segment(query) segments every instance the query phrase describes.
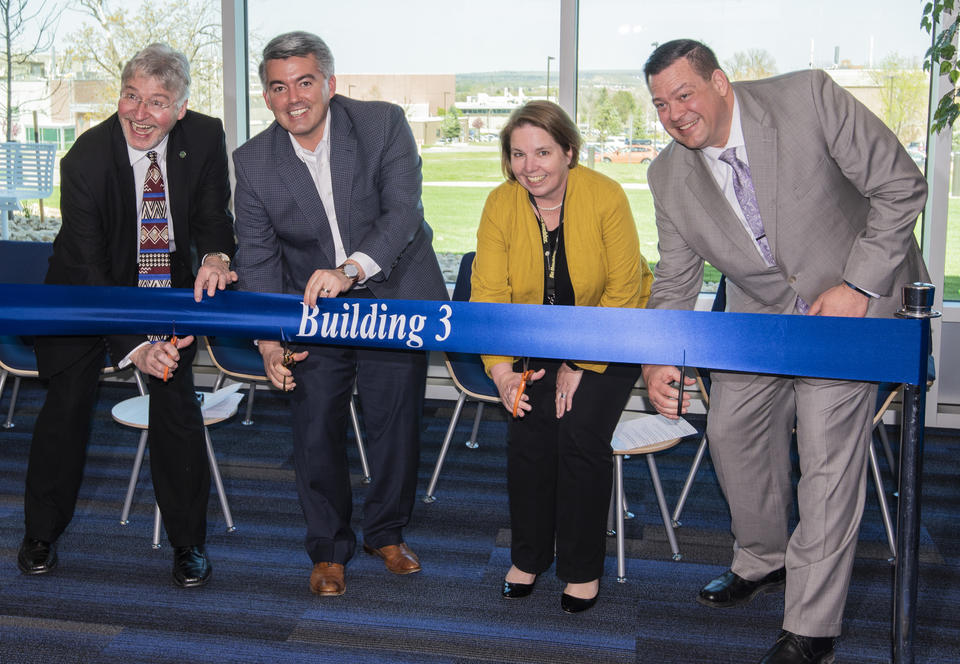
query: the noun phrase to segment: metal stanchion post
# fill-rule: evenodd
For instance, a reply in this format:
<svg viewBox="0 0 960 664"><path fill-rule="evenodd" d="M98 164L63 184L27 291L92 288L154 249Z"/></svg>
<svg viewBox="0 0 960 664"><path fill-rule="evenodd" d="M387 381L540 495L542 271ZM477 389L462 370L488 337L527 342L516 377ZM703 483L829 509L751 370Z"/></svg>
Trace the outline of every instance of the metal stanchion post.
<svg viewBox="0 0 960 664"><path fill-rule="evenodd" d="M894 591L894 615L893 656L895 664L914 664L915 611L918 593L920 510L926 386L924 378L918 378L918 384L906 384L904 388L901 435L897 551ZM902 287L902 307L897 313L897 317L922 319L920 352L918 377L925 377L930 335L930 319L941 315L932 309L936 289L932 284L918 282Z"/></svg>

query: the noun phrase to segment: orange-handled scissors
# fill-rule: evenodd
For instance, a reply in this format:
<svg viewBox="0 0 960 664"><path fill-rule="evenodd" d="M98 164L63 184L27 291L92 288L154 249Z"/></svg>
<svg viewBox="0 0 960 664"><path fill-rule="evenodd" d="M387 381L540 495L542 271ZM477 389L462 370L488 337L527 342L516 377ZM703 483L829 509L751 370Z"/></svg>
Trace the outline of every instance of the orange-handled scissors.
<svg viewBox="0 0 960 664"><path fill-rule="evenodd" d="M170 343L172 343L175 347L178 340L175 330L175 321L173 327L173 333L170 339ZM169 375L169 367L165 366L163 376L163 382L167 382Z"/></svg>
<svg viewBox="0 0 960 664"><path fill-rule="evenodd" d="M529 358L524 358L523 363L523 370L521 376L521 381L518 388L512 412L513 417L516 418L517 416L521 398L525 390L526 385L529 379L534 374L533 370L528 369L529 363Z"/></svg>
<svg viewBox="0 0 960 664"><path fill-rule="evenodd" d="M293 351L289 348L289 343L282 328L281 329L281 341L283 349L283 353L281 361L282 366L292 369L297 363L293 356ZM282 390L286 392L286 382L287 378L284 374L282 384Z"/></svg>

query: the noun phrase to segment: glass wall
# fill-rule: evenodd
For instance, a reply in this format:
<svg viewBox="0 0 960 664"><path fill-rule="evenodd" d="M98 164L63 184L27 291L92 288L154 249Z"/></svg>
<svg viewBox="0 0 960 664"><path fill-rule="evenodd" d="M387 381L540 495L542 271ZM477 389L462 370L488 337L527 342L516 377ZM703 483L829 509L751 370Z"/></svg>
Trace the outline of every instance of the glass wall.
<svg viewBox="0 0 960 664"><path fill-rule="evenodd" d="M249 0L250 70L250 135L255 135L274 119L264 104L257 70L263 45L275 35L288 30L308 30L321 36L329 45L336 61L337 93L360 100L387 100L403 106L423 158L423 200L426 217L434 230L434 244L448 275L455 278L457 263L454 256L476 249L476 230L487 193L502 182L496 134L513 108L532 98L556 97L560 13L559 0L535 0L519 3L506 0L492 0L481 4L444 0L413 3L389 3L373 0L326 4L320 13L315 2L288 1L282 14L267 0Z"/></svg>
<svg viewBox="0 0 960 664"><path fill-rule="evenodd" d="M658 259L653 202L645 180L649 161L670 139L657 121L641 70L655 46L675 38L701 39L713 49L731 80L749 80L811 67L822 68L884 120L892 128L920 166L924 168L928 77L922 70L922 59L930 39L919 27L920 7L897 0L852 0L840 3L829 0L812 0L802 3L785 0L702 0L684 3L682 19L661 2L625 0L595 0L580 4L578 94L578 124L592 147L594 167L622 182L630 199L645 255L652 263ZM705 290L710 290L718 274L708 266L705 276ZM960 273L959 263L952 274Z"/></svg>
<svg viewBox="0 0 960 664"><path fill-rule="evenodd" d="M58 149L53 195L44 201L42 215L37 201L23 201L25 212L14 212L7 228L9 239L52 241L59 228L59 159L70 148L77 136L116 112L122 65L147 44L160 40L185 53L190 61L192 82L188 108L223 118L223 79L222 33L220 3L215 0L147 0L141 3L118 0L94 0L70 4L58 21L40 29L57 8L52 4L36 7L31 3L18 15L29 22L12 33L15 58L9 77L0 79L5 94L9 82L12 104L0 120L11 141L33 141L38 135L41 141L55 143Z"/></svg>

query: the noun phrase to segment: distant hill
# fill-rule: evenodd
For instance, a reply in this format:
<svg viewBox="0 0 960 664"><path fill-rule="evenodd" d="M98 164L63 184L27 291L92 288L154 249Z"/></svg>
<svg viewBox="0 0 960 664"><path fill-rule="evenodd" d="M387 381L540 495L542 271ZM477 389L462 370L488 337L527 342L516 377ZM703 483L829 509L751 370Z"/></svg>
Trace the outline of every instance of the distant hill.
<svg viewBox="0 0 960 664"><path fill-rule="evenodd" d="M529 95L545 95L546 83L546 70L541 71L504 71L456 73L456 95L458 101L465 101L466 96L485 92L489 94L502 94L504 88L509 88L514 94L520 86ZM595 70L593 71L580 71L578 75L579 85L583 87L596 87L605 86L612 89L628 89L645 87L642 70ZM558 78L556 70L551 70L551 89L555 95Z"/></svg>

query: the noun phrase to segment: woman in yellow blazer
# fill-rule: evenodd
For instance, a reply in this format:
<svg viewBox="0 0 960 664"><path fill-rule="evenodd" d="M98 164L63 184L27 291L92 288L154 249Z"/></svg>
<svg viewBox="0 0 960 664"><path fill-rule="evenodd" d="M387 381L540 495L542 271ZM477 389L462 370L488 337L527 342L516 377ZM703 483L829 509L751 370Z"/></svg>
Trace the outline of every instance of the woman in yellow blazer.
<svg viewBox="0 0 960 664"><path fill-rule="evenodd" d="M507 181L489 194L478 230L478 243L472 278L472 301L485 302L616 307L645 307L653 277L640 251L635 223L625 194L617 182L577 164L581 140L575 124L558 105L545 101L533 101L515 110L500 134L502 166ZM484 365L497 386L503 406L514 416L508 428L508 476L512 537L512 566L505 576L501 595L513 599L530 595L538 575L550 568L556 552L557 576L567 583L561 597L561 609L573 614L595 605L604 562L606 518L612 483L611 435L640 372L639 366L484 355Z"/></svg>

